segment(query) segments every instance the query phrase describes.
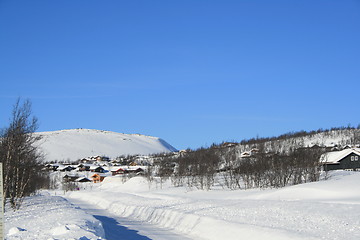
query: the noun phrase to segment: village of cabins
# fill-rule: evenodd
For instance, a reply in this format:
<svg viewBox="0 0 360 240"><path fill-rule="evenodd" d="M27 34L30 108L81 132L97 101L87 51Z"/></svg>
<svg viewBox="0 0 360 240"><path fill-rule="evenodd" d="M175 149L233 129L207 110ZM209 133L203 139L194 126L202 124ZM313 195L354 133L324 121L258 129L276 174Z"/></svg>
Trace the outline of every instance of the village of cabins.
<svg viewBox="0 0 360 240"><path fill-rule="evenodd" d="M149 162L153 161L150 156L136 156L130 161L128 165L121 165L118 160L111 160L107 157L101 156L95 156L93 157L85 158L79 161L79 164L70 164L50 163L46 165L46 168L52 171L69 172L62 177L65 182L86 182L101 183L107 176L126 175L134 176L143 174L149 165ZM337 170L351 170L355 171L360 170L360 150L359 146L346 146L341 150L335 149L322 155L319 160L320 165L322 166L322 170L326 171ZM240 158L248 158L256 155L257 149L252 149L241 154ZM186 154L186 149L172 154L177 155ZM81 172L86 172L91 174L81 174ZM227 142L226 147L230 146ZM235 146L232 143L231 146Z"/></svg>
<svg viewBox="0 0 360 240"><path fill-rule="evenodd" d="M135 160L130 162L129 165L120 165L118 160L111 160L107 157L103 156L92 156L94 157L84 158L79 161L79 164L61 163L49 163L44 166L51 171L67 172L63 177L64 182L77 182L81 183L88 182L98 183L102 182L105 178L109 176L124 175L142 175L148 166L141 166L136 162L144 162L144 159L147 159L147 156L136 156Z"/></svg>

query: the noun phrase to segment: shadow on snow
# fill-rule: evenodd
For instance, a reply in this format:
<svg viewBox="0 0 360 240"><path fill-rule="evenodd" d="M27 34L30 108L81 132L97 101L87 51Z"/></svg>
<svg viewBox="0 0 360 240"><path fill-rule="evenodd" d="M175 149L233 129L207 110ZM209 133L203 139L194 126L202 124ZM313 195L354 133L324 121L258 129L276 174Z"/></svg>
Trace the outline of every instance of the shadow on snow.
<svg viewBox="0 0 360 240"><path fill-rule="evenodd" d="M106 239L109 240L116 240L120 239L125 240L151 240L151 239L145 236L138 234L138 231L129 229L126 227L120 225L120 223L115 220L115 219L104 216L94 215L92 215L102 223L105 234Z"/></svg>

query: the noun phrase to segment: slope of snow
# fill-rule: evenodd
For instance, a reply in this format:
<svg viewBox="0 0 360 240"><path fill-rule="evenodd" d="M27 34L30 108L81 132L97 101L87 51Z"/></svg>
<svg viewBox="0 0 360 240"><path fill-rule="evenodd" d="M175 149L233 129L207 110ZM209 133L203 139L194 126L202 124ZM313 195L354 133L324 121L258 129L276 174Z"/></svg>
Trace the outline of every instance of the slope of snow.
<svg viewBox="0 0 360 240"><path fill-rule="evenodd" d="M337 171L332 173L330 180L293 186L280 189L256 190L243 190L229 191L220 188L216 190L208 191L191 190L180 187L172 187L168 181L162 184L154 182L150 185L143 177L134 177L124 184L119 176L110 177L90 191L85 190L70 193L67 197L81 200L107 210L116 215L138 221L142 221L173 230L195 239L239 239L239 235L244 239L308 239L345 240L360 239L360 221L359 217L360 207L360 172L351 172Z"/></svg>
<svg viewBox="0 0 360 240"><path fill-rule="evenodd" d="M290 148L309 147L316 145L324 147L331 147L338 146L339 148L344 147L347 145L354 145L354 139L360 135L360 129L342 129L338 130L334 130L312 134L306 135L307 136L293 137L291 136L286 138L264 141L264 149L269 152L287 152ZM248 151L254 147L254 143L244 144L239 144L237 147L241 152Z"/></svg>
<svg viewBox="0 0 360 240"><path fill-rule="evenodd" d="M315 145L332 147L336 145L340 146L353 145L355 136L359 135L360 133L360 129L337 129L339 130L334 130L322 132L311 135L310 135L303 137L297 137L292 139L294 142L299 143L304 147L310 147Z"/></svg>
<svg viewBox="0 0 360 240"><path fill-rule="evenodd" d="M111 158L115 158L122 155L134 155L138 154L143 155L166 152L176 151L176 149L166 142L159 138L135 134L127 134L96 130L84 129L73 129L69 130L65 130L49 132L40 132L35 134L42 136L42 139L38 141L38 145L45 155L45 162L68 160L73 161L84 158L94 156L107 156Z"/></svg>
<svg viewBox="0 0 360 240"><path fill-rule="evenodd" d="M7 240L18 239L29 240L40 239L77 239L81 240L98 239L104 238L104 230L100 222L92 216L85 213L85 212L73 205L63 198L59 196L50 196L49 194L43 193L44 194L26 198L20 210L14 212L9 208L5 213L5 236Z"/></svg>

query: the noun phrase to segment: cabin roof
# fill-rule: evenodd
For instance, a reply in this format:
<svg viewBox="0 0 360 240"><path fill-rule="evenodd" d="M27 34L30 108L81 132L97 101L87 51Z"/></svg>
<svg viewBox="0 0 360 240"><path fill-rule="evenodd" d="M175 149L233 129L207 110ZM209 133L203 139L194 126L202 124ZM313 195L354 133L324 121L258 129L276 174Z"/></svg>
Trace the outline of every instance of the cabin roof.
<svg viewBox="0 0 360 240"><path fill-rule="evenodd" d="M88 181L92 181L91 180L85 177L80 177L74 180L77 182L79 182L84 180Z"/></svg>
<svg viewBox="0 0 360 240"><path fill-rule="evenodd" d="M59 165L57 169L58 170L63 170L69 168L73 168L69 165Z"/></svg>
<svg viewBox="0 0 360 240"><path fill-rule="evenodd" d="M145 166L115 166L110 168L112 169L109 171L114 172L115 172L121 169L125 171L126 170L130 171L134 171L138 169L139 169L139 168L144 170L147 167Z"/></svg>
<svg viewBox="0 0 360 240"><path fill-rule="evenodd" d="M94 170L98 168L102 168L102 166L96 165L90 165L90 170Z"/></svg>

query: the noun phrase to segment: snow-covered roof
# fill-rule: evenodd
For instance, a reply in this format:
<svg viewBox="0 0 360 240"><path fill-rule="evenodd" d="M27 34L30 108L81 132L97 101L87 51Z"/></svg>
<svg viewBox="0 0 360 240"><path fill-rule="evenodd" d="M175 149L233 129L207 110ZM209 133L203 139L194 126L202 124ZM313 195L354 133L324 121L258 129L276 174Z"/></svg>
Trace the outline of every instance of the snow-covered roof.
<svg viewBox="0 0 360 240"><path fill-rule="evenodd" d="M98 168L103 168L101 166L97 165L90 165L90 170L96 170Z"/></svg>
<svg viewBox="0 0 360 240"><path fill-rule="evenodd" d="M67 165L59 165L57 169L58 170L62 170L66 169L70 167L71 169L71 166Z"/></svg>
<svg viewBox="0 0 360 240"><path fill-rule="evenodd" d="M251 152L245 151L247 152L242 152L240 156L242 158L250 157L251 156Z"/></svg>
<svg viewBox="0 0 360 240"><path fill-rule="evenodd" d="M351 149L345 149L341 151L337 151L331 152L326 153L321 156L321 161L325 163L336 163L340 160L352 153L354 153L360 156L360 148L353 148Z"/></svg>
<svg viewBox="0 0 360 240"><path fill-rule="evenodd" d="M80 177L78 175L72 174L67 174L62 177L64 178L71 178Z"/></svg>
<svg viewBox="0 0 360 240"><path fill-rule="evenodd" d="M113 168L112 166L110 171L115 172L113 171L117 171L121 169L123 170L134 171L140 168L142 169L146 169L148 167L144 166L114 166Z"/></svg>
<svg viewBox="0 0 360 240"><path fill-rule="evenodd" d="M91 180L85 177L80 177L74 180L75 182L79 182L84 180L88 181L92 181Z"/></svg>
<svg viewBox="0 0 360 240"><path fill-rule="evenodd" d="M110 171L115 172L113 171L117 171L121 169L125 170L126 169L122 166L113 166L115 167L111 167Z"/></svg>

